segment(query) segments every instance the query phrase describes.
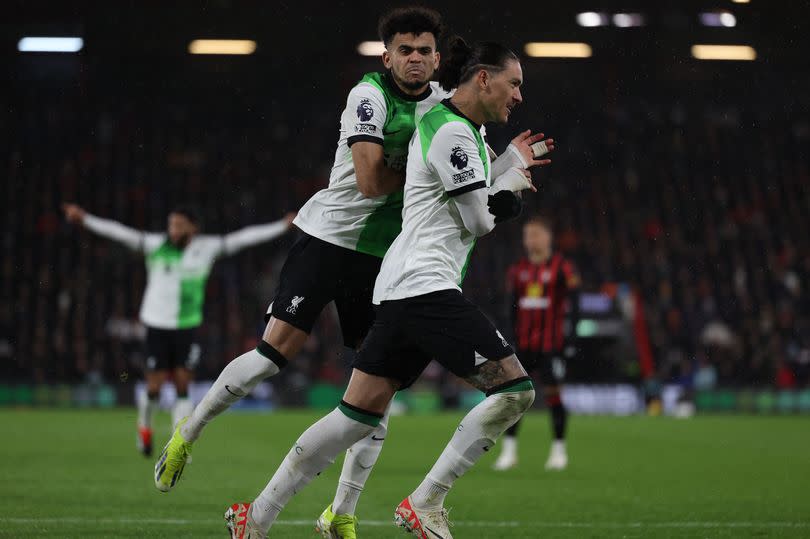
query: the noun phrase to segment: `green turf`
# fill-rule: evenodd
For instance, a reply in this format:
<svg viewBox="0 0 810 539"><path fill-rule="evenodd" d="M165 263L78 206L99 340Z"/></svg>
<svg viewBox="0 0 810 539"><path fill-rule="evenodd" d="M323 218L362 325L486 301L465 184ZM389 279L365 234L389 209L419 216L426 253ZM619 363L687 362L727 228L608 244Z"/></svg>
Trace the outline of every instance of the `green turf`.
<svg viewBox="0 0 810 539"><path fill-rule="evenodd" d="M570 468L561 474L542 471L549 441L547 416L532 413L523 428L520 469L503 474L491 471L495 450L458 483L448 498L456 538L685 538L810 537L810 420L796 417L701 417L693 419L573 417L570 427ZM212 424L195 448L194 457L176 491L162 495L152 485L152 463L134 452L134 411L1 411L2 455L0 462L0 537L129 538L153 537L226 538L221 516L228 503L251 499L264 485L298 433L318 416L309 412L286 412L267 415L229 413ZM461 414L445 414L434 417L393 417L386 447L359 506L361 538L407 537L387 524L397 503L418 483L448 439ZM336 464L290 502L270 538L315 537L309 523L331 499L340 468ZM164 441L168 417L158 416L158 444Z"/></svg>

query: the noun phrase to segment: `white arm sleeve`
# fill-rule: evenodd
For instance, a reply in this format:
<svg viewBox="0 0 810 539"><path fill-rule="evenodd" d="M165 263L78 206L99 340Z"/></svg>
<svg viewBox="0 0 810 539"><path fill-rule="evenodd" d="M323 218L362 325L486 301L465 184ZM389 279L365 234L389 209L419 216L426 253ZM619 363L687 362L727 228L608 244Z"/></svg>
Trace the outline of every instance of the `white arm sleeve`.
<svg viewBox="0 0 810 539"><path fill-rule="evenodd" d="M475 236L480 237L492 231L495 227L495 216L489 212L488 203L489 190L485 189L480 189L461 194L453 198L452 202L456 205L465 227Z"/></svg>
<svg viewBox="0 0 810 539"><path fill-rule="evenodd" d="M284 219L271 223L246 227L228 234L222 237L222 250L225 255L231 255L243 249L262 243L270 241L284 234L288 228L288 224Z"/></svg>
<svg viewBox="0 0 810 539"><path fill-rule="evenodd" d="M135 251L145 251L145 242L147 234L141 231L126 226L116 221L100 218L86 213L83 223L84 227L98 235L118 242Z"/></svg>
<svg viewBox="0 0 810 539"><path fill-rule="evenodd" d="M446 192L451 198L474 190L487 188L487 176L476 138L468 125L460 121L452 121L441 126L432 138L426 157L426 165L440 178Z"/></svg>
<svg viewBox="0 0 810 539"><path fill-rule="evenodd" d="M454 121L443 125L435 134L431 142L426 157L427 164L439 177L447 194L453 201L460 214L465 227L468 231L477 236L483 236L494 228L494 216L489 213L487 202L489 192L485 167L480 154L477 140L467 124Z"/></svg>
<svg viewBox="0 0 810 539"><path fill-rule="evenodd" d="M509 169L513 167L521 169L526 169L530 165L524 161L523 157L515 145L510 143L505 152L499 156L493 161L492 170L492 177L496 178L502 175Z"/></svg>
<svg viewBox="0 0 810 539"><path fill-rule="evenodd" d="M387 114L387 109L385 100L380 90L369 83L360 83L351 90L348 96L346 108L341 119L342 128L346 134L349 148L356 142L365 141L382 144L384 137L383 128Z"/></svg>

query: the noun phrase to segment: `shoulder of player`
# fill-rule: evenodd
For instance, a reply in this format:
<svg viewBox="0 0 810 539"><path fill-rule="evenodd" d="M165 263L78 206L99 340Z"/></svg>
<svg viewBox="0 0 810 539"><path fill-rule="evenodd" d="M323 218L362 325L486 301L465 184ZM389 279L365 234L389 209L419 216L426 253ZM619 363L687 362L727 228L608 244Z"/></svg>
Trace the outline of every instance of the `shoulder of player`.
<svg viewBox="0 0 810 539"><path fill-rule="evenodd" d="M444 117L441 122L436 124L434 138L466 140L474 144L478 144L473 130L469 123L459 117Z"/></svg>
<svg viewBox="0 0 810 539"><path fill-rule="evenodd" d="M387 92L386 86L382 79L383 74L376 72L370 72L363 75L363 76L355 85L352 89L351 92L362 95L366 95L384 100Z"/></svg>
<svg viewBox="0 0 810 539"><path fill-rule="evenodd" d="M347 100L350 106L364 100L368 100L376 107L386 108L386 99L383 90L378 86L369 81L368 82L365 78L357 83L350 91Z"/></svg>
<svg viewBox="0 0 810 539"><path fill-rule="evenodd" d="M195 236L189 245L190 247L206 249L217 250L221 248L225 240L223 235L204 234L200 234Z"/></svg>

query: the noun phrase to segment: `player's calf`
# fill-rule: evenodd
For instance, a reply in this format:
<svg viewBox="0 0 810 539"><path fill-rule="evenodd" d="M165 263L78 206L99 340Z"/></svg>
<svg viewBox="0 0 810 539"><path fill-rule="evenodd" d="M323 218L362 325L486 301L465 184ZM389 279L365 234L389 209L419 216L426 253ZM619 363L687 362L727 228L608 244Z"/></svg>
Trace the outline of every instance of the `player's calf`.
<svg viewBox="0 0 810 539"><path fill-rule="evenodd" d="M189 442L194 442L200 435L204 427L214 418L226 410L237 401L248 395L259 382L278 373L287 363L287 359L272 346L265 341L261 341L257 348L239 356L228 364L190 416L182 428L182 436Z"/></svg>
<svg viewBox="0 0 810 539"><path fill-rule="evenodd" d="M492 447L503 432L518 420L532 404L535 396L534 388L530 378L520 377L497 386L487 392L487 397L467 414L455 431L451 440L427 476L408 499L411 506L425 512L433 512L441 510L446 496L456 479L463 475Z"/></svg>

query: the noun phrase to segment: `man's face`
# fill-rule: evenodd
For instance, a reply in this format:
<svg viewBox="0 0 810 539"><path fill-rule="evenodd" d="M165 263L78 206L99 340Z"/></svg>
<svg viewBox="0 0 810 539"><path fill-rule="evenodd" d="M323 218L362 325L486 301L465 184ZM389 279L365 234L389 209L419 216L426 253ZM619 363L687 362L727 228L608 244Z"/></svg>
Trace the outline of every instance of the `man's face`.
<svg viewBox="0 0 810 539"><path fill-rule="evenodd" d="M418 35L411 33L399 33L395 34L383 55L383 62L386 68L390 69L395 80L403 87L412 90L419 90L428 84L439 65L440 56L436 49L436 43L434 35L428 32L424 32Z"/></svg>
<svg viewBox="0 0 810 539"><path fill-rule="evenodd" d="M530 222L523 226L523 244L527 253L545 253L549 252L551 248L552 236L551 231L544 225L534 222Z"/></svg>
<svg viewBox="0 0 810 539"><path fill-rule="evenodd" d="M515 60L509 60L502 71L496 73L488 72L482 94L482 99L487 117L486 121L491 121L499 123L506 123L514 107L522 102L522 96L520 90L523 81L521 64Z"/></svg>
<svg viewBox="0 0 810 539"><path fill-rule="evenodd" d="M168 236L171 243L178 247L185 247L197 231L197 226L183 214L175 213L170 213L168 219Z"/></svg>

